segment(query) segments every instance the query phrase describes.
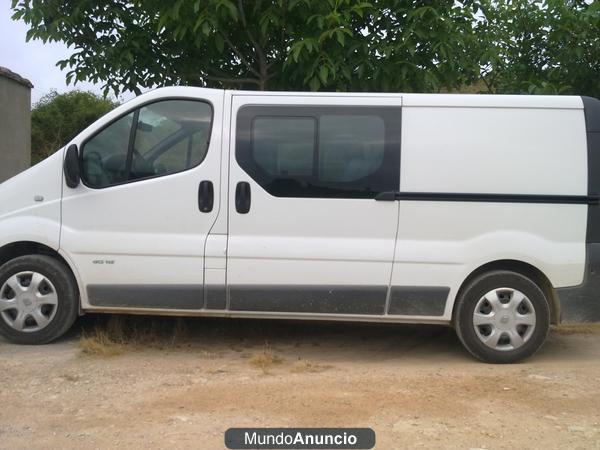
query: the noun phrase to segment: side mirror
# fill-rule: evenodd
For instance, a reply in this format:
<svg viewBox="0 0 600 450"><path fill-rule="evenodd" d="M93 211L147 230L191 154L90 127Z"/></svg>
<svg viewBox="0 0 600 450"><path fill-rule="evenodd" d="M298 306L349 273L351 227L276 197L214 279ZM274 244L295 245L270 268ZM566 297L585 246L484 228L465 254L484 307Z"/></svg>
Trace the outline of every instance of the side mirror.
<svg viewBox="0 0 600 450"><path fill-rule="evenodd" d="M63 169L66 183L69 188L73 188L77 187L80 183L80 171L78 150L77 145L73 144L67 148L64 161L64 165Z"/></svg>

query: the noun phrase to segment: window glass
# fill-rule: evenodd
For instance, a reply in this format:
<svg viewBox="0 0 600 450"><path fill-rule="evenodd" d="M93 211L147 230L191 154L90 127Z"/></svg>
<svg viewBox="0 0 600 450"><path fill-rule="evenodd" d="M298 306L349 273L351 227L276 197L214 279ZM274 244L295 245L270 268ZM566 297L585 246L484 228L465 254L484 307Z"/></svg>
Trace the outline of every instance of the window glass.
<svg viewBox="0 0 600 450"><path fill-rule="evenodd" d="M241 167L271 195L284 197L349 198L373 198L380 192L399 190L400 140L400 108L381 107L301 106L245 106L238 113L236 136L236 158Z"/></svg>
<svg viewBox="0 0 600 450"><path fill-rule="evenodd" d="M383 121L380 117L371 115L322 115L319 121L319 180L327 182L349 182L358 180L377 171L383 162L385 130Z"/></svg>
<svg viewBox="0 0 600 450"><path fill-rule="evenodd" d="M186 167L190 167L203 160L206 154L208 141L208 137L206 132L199 131L178 142L168 151L156 158L154 165L157 172L166 173L175 172L181 170L182 164Z"/></svg>
<svg viewBox="0 0 600 450"><path fill-rule="evenodd" d="M285 177L295 176L300 177L312 175L314 162L315 134L316 125L313 118L299 118L281 117L277 118L263 117L258 117L254 120L253 133L253 143L252 148L254 161L272 176Z"/></svg>
<svg viewBox="0 0 600 450"><path fill-rule="evenodd" d="M211 126L212 111L210 106L205 102L181 100L169 100L150 104L120 119L96 135L85 144L82 151L84 180L92 187L105 187L129 181L148 178L178 172L198 165L206 156Z"/></svg>
<svg viewBox="0 0 600 450"><path fill-rule="evenodd" d="M86 182L93 187L102 187L114 184L118 184L128 180L129 176L126 170L126 164L131 126L133 122L134 113L130 113L110 125L102 130L86 143L82 151L82 174Z"/></svg>

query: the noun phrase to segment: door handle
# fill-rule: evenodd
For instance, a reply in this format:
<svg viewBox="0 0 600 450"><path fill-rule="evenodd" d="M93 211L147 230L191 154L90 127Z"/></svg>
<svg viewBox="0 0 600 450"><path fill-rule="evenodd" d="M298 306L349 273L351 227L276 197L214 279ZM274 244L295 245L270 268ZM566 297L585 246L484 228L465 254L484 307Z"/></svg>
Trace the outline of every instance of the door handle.
<svg viewBox="0 0 600 450"><path fill-rule="evenodd" d="M238 182L236 188L235 199L236 211L241 214L245 214L249 212L251 203L251 191L250 186L248 182Z"/></svg>
<svg viewBox="0 0 600 450"><path fill-rule="evenodd" d="M210 180L205 180L200 183L198 193L198 206L201 212L206 213L211 212L213 208L214 202L214 189L213 184Z"/></svg>

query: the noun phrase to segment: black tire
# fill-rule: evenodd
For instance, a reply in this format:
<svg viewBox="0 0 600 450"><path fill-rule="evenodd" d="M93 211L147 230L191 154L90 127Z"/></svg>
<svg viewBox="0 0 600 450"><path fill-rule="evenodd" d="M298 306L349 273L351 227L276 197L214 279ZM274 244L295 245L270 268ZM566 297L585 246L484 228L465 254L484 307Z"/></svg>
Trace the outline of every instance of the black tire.
<svg viewBox="0 0 600 450"><path fill-rule="evenodd" d="M548 334L550 323L550 311L549 304L543 292L537 284L527 277L519 273L505 270L496 270L478 276L465 287L457 300L455 308L454 324L458 336L463 345L472 355L481 360L490 363L512 363L520 361L531 356L541 348ZM475 328L474 321L475 308L480 300L489 292L501 288L508 288L517 290L524 294L529 300L535 313L535 324L528 339L519 347L507 350L499 350L486 345L478 335Z"/></svg>
<svg viewBox="0 0 600 450"><path fill-rule="evenodd" d="M36 272L47 278L55 288L58 299L54 316L46 326L36 331L19 331L11 326L0 312L0 335L11 342L19 344L46 344L60 337L71 327L78 315L79 309L79 295L76 282L68 267L57 259L43 255L28 255L13 259L0 267L0 289L10 277L21 272Z"/></svg>

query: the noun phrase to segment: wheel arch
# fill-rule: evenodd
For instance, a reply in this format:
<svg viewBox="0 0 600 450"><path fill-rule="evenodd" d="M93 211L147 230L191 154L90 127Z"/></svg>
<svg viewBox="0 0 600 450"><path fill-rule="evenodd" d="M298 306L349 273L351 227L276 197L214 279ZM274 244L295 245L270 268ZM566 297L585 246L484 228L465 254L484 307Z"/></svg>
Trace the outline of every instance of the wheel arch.
<svg viewBox="0 0 600 450"><path fill-rule="evenodd" d="M81 300L80 286L76 274L71 265L58 251L47 245L34 241L16 241L0 247L0 266L13 259L21 256L32 255L43 255L51 257L63 263L68 269L74 281Z"/></svg>
<svg viewBox="0 0 600 450"><path fill-rule="evenodd" d="M530 264L519 260L504 259L494 261L481 265L469 274L462 283L455 296L452 314L452 323L455 323L456 305L458 300L466 287L475 278L484 273L496 270L507 270L519 273L529 278L540 287L549 303L551 324L556 324L560 323L561 312L560 307L560 301L558 296L548 277L542 271Z"/></svg>

